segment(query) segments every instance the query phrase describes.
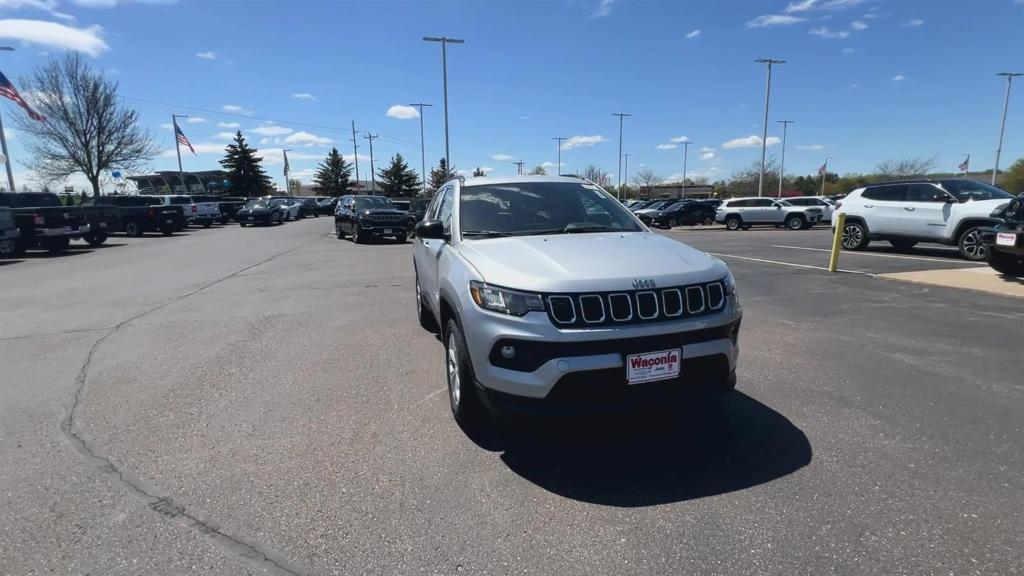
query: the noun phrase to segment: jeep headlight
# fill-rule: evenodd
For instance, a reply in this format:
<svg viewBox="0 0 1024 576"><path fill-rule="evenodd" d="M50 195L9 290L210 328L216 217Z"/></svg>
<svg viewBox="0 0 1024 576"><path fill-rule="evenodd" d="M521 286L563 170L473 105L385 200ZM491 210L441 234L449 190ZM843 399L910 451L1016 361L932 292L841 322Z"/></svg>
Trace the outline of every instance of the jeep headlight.
<svg viewBox="0 0 1024 576"><path fill-rule="evenodd" d="M733 315L740 313L742 310L739 299L734 278L730 270L723 280L725 287L728 312Z"/></svg>
<svg viewBox="0 0 1024 576"><path fill-rule="evenodd" d="M545 311L543 298L538 294L516 291L489 285L476 281L470 281L470 288L471 295L475 303L483 309L521 317L531 311Z"/></svg>

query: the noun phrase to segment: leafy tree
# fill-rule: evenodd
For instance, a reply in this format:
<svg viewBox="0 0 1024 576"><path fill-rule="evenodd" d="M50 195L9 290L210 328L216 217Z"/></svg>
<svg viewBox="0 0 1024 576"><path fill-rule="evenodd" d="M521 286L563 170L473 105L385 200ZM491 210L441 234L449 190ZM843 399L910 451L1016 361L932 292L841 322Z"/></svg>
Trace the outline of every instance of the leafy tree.
<svg viewBox="0 0 1024 576"><path fill-rule="evenodd" d="M351 164L345 161L336 148L332 148L325 159L318 165L313 180L317 194L336 197L344 195L348 192L352 170Z"/></svg>
<svg viewBox="0 0 1024 576"><path fill-rule="evenodd" d="M93 195L100 195L100 175L113 169L140 170L157 154L149 132L140 126L137 111L126 106L118 96L118 84L106 78L77 53L68 53L63 58L54 59L35 69L31 77L23 81L24 92L37 94L35 104L45 119L39 122L24 115L17 116L18 128L29 136L26 147L32 158L27 164L43 181L59 181L79 172L83 173L91 184Z"/></svg>
<svg viewBox="0 0 1024 576"><path fill-rule="evenodd" d="M381 183L383 194L389 197L398 197L415 196L420 184L419 175L411 169L400 154L396 154L392 157L390 165L378 171Z"/></svg>
<svg viewBox="0 0 1024 576"><path fill-rule="evenodd" d="M472 177L483 177L487 174L478 166L474 171L472 175L474 176Z"/></svg>
<svg viewBox="0 0 1024 576"><path fill-rule="evenodd" d="M257 196L274 189L273 183L262 168L262 157L256 157L257 150L249 146L241 132L237 131L233 142L226 147L225 157L219 162L227 174L229 189L232 194L247 196Z"/></svg>
<svg viewBox="0 0 1024 576"><path fill-rule="evenodd" d="M880 162L876 167L876 172L881 176L885 178L907 178L923 176L933 170L936 164L936 160L934 156L929 158L916 158L890 159Z"/></svg>
<svg viewBox="0 0 1024 576"><path fill-rule="evenodd" d="M1014 162L1006 171L1001 173L1001 186L1009 192L1018 194L1024 192L1024 157Z"/></svg>
<svg viewBox="0 0 1024 576"><path fill-rule="evenodd" d="M745 168L737 171L730 178L727 191L728 195L734 197L757 196L761 165L759 159ZM773 157L767 157L765 164L765 172L763 192L764 196L776 196L778 192L779 173L777 160Z"/></svg>
<svg viewBox="0 0 1024 576"><path fill-rule="evenodd" d="M437 166L431 170L428 183L428 190L431 194L437 190L447 182L456 177L456 173L453 168L447 166L446 158L441 158Z"/></svg>
<svg viewBox="0 0 1024 576"><path fill-rule="evenodd" d="M547 175L547 172L543 166L538 165L529 171L528 175Z"/></svg>

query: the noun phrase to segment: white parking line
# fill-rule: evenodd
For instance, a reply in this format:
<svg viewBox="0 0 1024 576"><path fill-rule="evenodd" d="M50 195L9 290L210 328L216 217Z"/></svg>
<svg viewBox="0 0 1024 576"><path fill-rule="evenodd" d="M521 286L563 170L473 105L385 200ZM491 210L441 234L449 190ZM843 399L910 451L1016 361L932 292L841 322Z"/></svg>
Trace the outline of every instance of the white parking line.
<svg viewBox="0 0 1024 576"><path fill-rule="evenodd" d="M763 259L743 256L719 253L714 253L708 252L708 254L715 256L733 258L757 262L773 264L808 269L819 270L828 272L828 268L824 267L786 262ZM838 272L864 275L876 278L876 274L864 271L839 269Z"/></svg>
<svg viewBox="0 0 1024 576"><path fill-rule="evenodd" d="M958 260L911 256L852 251L843 251L843 254L866 256L871 256L887 258L906 259L923 261L940 262L950 264L978 265L983 266L987 264L982 263ZM779 245L770 245L774 248L779 248L801 250L825 252L832 252L828 249Z"/></svg>

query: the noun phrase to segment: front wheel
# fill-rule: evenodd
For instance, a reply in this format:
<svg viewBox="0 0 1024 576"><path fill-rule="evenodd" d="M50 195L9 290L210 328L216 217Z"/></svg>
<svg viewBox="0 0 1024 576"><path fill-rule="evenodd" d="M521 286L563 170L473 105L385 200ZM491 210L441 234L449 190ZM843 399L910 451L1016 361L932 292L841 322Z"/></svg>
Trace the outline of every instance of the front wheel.
<svg viewBox="0 0 1024 576"><path fill-rule="evenodd" d="M16 239L12 239L10 240L0 241L0 258L14 258L24 254L24 245Z"/></svg>
<svg viewBox="0 0 1024 576"><path fill-rule="evenodd" d="M206 220L208 221L204 221L203 226L205 228L210 228L212 224L212 221Z"/></svg>
<svg viewBox="0 0 1024 576"><path fill-rule="evenodd" d="M792 215L786 218L786 227L791 230L797 231L803 229L805 225L805 220L802 216L798 215Z"/></svg>
<svg viewBox="0 0 1024 576"><path fill-rule="evenodd" d="M128 236L139 237L143 235L142 227L136 222L127 222L124 227L124 231Z"/></svg>
<svg viewBox="0 0 1024 576"><path fill-rule="evenodd" d="M1024 257L1005 253L989 248L986 255L986 260L991 268L1004 275L1014 277L1024 277Z"/></svg>
<svg viewBox="0 0 1024 576"><path fill-rule="evenodd" d="M464 337L458 324L454 319L449 319L445 332L446 336L445 340L446 372L450 404L453 415L457 423L463 428L472 427L480 423L484 411L475 392L472 372Z"/></svg>
<svg viewBox="0 0 1024 576"><path fill-rule="evenodd" d="M703 225L709 226L713 224L715 220L711 217L706 217L703 221Z"/></svg>
<svg viewBox="0 0 1024 576"><path fill-rule="evenodd" d="M83 238L90 246L97 246L102 245L106 241L108 237L106 233L102 232L95 232L84 235Z"/></svg>
<svg viewBox="0 0 1024 576"><path fill-rule="evenodd" d="M862 250L866 248L870 241L868 237L868 233L866 227L862 224L858 222L846 222L842 232L841 246L847 250Z"/></svg>
<svg viewBox="0 0 1024 576"><path fill-rule="evenodd" d="M421 327L430 332L434 333L437 329L437 324L433 315L426 307L417 274L415 282L415 292L417 317Z"/></svg>
<svg viewBox="0 0 1024 576"><path fill-rule="evenodd" d="M396 242L399 243L405 243L407 239L406 235L402 234L396 236Z"/></svg>
<svg viewBox="0 0 1024 576"><path fill-rule="evenodd" d="M53 238L47 239L44 243L44 248L51 253L55 254L65 251L70 245L70 239L66 237L60 237L58 238Z"/></svg>
<svg viewBox="0 0 1024 576"><path fill-rule="evenodd" d="M740 217L736 216L730 216L725 220L725 224L727 229L733 231L739 230L742 226L742 221Z"/></svg>
<svg viewBox="0 0 1024 576"><path fill-rule="evenodd" d="M339 239L343 239L345 235L340 225L336 223L336 237Z"/></svg>
<svg viewBox="0 0 1024 576"><path fill-rule="evenodd" d="M352 230L351 237L353 243L359 244L364 241L360 225L356 223Z"/></svg>
<svg viewBox="0 0 1024 576"><path fill-rule="evenodd" d="M981 237L983 227L975 226L967 229L962 233L958 241L958 248L962 257L971 261L980 261L985 259L987 251Z"/></svg>

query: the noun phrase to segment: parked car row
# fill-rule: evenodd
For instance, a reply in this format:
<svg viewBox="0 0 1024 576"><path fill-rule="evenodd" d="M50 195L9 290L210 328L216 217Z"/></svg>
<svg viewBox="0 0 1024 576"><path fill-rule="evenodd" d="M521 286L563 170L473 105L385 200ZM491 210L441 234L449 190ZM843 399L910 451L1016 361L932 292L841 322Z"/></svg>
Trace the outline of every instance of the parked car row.
<svg viewBox="0 0 1024 576"><path fill-rule="evenodd" d="M763 197L753 197L749 198L734 198L723 201L716 211L715 221L724 224L728 230L746 230L756 225L784 226L791 230L800 230L807 229L825 220L824 207L817 205L797 205L786 199L775 199Z"/></svg>

